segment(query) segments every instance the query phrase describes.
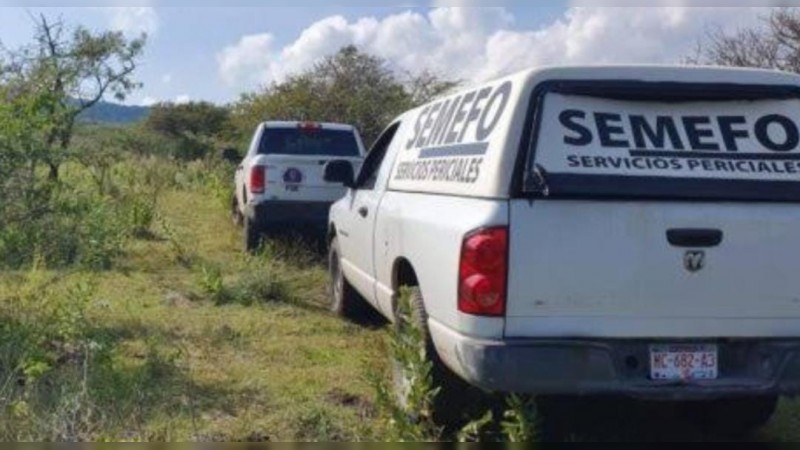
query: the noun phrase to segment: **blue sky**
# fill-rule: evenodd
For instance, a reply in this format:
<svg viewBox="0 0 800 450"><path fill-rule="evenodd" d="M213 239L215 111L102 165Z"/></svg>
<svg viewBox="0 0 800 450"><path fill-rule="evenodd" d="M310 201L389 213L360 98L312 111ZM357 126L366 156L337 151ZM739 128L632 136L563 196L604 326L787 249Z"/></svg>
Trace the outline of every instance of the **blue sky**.
<svg viewBox="0 0 800 450"><path fill-rule="evenodd" d="M80 24L93 29L117 29L131 36L147 31L149 41L137 77L145 86L128 99L129 104L147 104L157 101L209 100L222 104L236 99L240 94L309 67L315 61L343 45L351 43L387 59L399 74L430 70L450 78L479 81L535 64L670 63L689 53L703 33L714 27L729 29L753 25L766 8L707 8L667 7L637 8L576 7L566 1L533 7L518 0L499 7L448 7L446 1L395 7L358 6L355 0L348 6L330 6L322 0L301 0L302 7L215 7L157 6L52 8L8 6L0 8L0 43L11 49L30 41L33 23L30 16L42 13L50 17L62 17L68 25Z"/></svg>

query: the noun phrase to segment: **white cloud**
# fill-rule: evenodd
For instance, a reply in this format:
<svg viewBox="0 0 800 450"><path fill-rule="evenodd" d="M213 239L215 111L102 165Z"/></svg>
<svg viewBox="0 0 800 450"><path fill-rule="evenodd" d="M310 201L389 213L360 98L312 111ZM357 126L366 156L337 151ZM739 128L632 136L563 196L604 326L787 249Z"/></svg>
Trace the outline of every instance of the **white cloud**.
<svg viewBox="0 0 800 450"><path fill-rule="evenodd" d="M159 18L155 8L148 6L136 6L134 7L112 7L104 8L109 17L110 25L113 30L120 31L129 36L136 37L141 34L145 33L151 36L157 32L159 24Z"/></svg>
<svg viewBox="0 0 800 450"><path fill-rule="evenodd" d="M436 7L465 7L480 6L481 0L432 0L431 6ZM496 5L503 2L494 2L490 4Z"/></svg>
<svg viewBox="0 0 800 450"><path fill-rule="evenodd" d="M185 94L183 95L179 95L175 98L174 103L177 104L185 104L191 102L192 100L190 96Z"/></svg>
<svg viewBox="0 0 800 450"><path fill-rule="evenodd" d="M162 76L161 80L163 84L171 84L173 78L171 73L167 73L163 75Z"/></svg>
<svg viewBox="0 0 800 450"><path fill-rule="evenodd" d="M540 30L525 32L499 31L488 40L484 55L486 62L476 78L485 78L534 65L573 64L657 63L675 63L692 52L698 41L711 27L718 27L730 31L745 26L754 25L761 11L756 9L722 8L571 8L563 18Z"/></svg>
<svg viewBox="0 0 800 450"><path fill-rule="evenodd" d="M270 33L259 34L243 36L237 44L224 48L217 56L219 72L222 79L228 86L251 87L270 81L272 77L273 56L272 45L274 38Z"/></svg>
<svg viewBox="0 0 800 450"><path fill-rule="evenodd" d="M139 103L140 106L144 106L147 107L152 106L157 103L160 102L156 98L149 96L144 96Z"/></svg>
<svg viewBox="0 0 800 450"><path fill-rule="evenodd" d="M225 84L238 89L250 89L260 84L283 79L289 74L308 69L321 58L334 52L344 45L353 44L368 52L388 59L401 71L418 72L425 69L453 78L471 81L481 81L530 66L561 64L628 63L673 63L690 54L698 40L713 25L728 30L754 24L763 10L752 8L653 7L645 8L571 7L557 20L538 29L522 29L515 27L514 18L505 8L471 8L444 7L432 9L426 14L410 11L394 14L381 19L368 17L350 21L341 16L331 16L310 25L292 42L277 50L270 34L244 36L238 43L224 49L218 56L220 74ZM464 0L436 0L437 3L462 4Z"/></svg>

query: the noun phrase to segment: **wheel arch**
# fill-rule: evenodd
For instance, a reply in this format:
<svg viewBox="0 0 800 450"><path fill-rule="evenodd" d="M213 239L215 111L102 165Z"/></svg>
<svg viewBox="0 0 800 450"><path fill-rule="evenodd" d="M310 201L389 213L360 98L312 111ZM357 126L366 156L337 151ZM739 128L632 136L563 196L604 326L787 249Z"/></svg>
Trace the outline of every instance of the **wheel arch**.
<svg viewBox="0 0 800 450"><path fill-rule="evenodd" d="M393 290L397 290L402 286L419 286L419 280L413 265L406 257L398 257L394 262L392 270L392 286Z"/></svg>
<svg viewBox="0 0 800 450"><path fill-rule="evenodd" d="M337 236L337 231L336 227L334 223L329 223L328 228L326 234L326 243L329 247L334 238Z"/></svg>
<svg viewBox="0 0 800 450"><path fill-rule="evenodd" d="M401 256L395 259L392 267L391 278L393 295L392 298L392 312L396 311L399 291L402 286L416 287L420 287L419 279L413 264L410 260L405 257Z"/></svg>

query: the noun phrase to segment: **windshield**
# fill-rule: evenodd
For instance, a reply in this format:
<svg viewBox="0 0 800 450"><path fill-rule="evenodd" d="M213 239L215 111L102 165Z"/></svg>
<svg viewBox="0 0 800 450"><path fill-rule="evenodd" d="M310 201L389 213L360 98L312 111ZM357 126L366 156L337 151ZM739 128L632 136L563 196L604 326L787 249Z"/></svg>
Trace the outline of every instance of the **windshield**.
<svg viewBox="0 0 800 450"><path fill-rule="evenodd" d="M606 98L595 95L550 92L540 102L541 116L532 159L528 161L526 189L555 196L647 197L781 200L800 200L800 127L796 119L800 116L800 98L718 99L667 101L649 96L646 100L631 98Z"/></svg>
<svg viewBox="0 0 800 450"><path fill-rule="evenodd" d="M320 155L346 157L359 156L359 148L353 131L345 130L286 128L266 128L263 134L258 153L263 154L298 155Z"/></svg>

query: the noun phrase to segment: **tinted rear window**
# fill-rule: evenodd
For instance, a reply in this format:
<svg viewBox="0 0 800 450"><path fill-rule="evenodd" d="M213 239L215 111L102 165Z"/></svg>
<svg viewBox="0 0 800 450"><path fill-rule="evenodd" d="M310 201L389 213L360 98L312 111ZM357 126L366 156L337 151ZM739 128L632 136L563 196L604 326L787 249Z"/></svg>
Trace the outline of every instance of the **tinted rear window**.
<svg viewBox="0 0 800 450"><path fill-rule="evenodd" d="M667 98L665 94L689 87L675 85L660 98L653 87L633 84L644 90L629 92L627 96L611 95L599 88L591 92L573 92L566 83L546 94L539 102L538 131L528 163L527 186L531 190L542 189L542 180L549 196L647 197L693 199L754 200L800 200L800 100L795 89L789 94L782 86L771 89L759 86L755 94L749 95L744 87L702 85L680 98ZM713 91L720 95L709 99L707 92Z"/></svg>
<svg viewBox="0 0 800 450"><path fill-rule="evenodd" d="M267 128L264 132L259 148L258 154L305 155L325 155L346 157L353 156L359 156L359 148L353 131L340 130L287 128Z"/></svg>

